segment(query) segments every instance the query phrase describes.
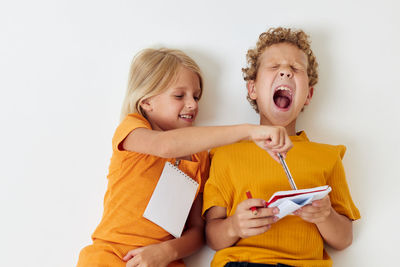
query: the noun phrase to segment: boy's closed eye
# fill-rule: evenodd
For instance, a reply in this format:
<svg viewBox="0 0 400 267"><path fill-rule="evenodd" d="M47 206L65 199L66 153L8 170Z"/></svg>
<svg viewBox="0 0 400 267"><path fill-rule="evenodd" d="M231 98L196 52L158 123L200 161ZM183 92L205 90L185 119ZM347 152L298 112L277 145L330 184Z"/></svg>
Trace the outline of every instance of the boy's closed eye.
<svg viewBox="0 0 400 267"><path fill-rule="evenodd" d="M294 64L290 66L292 70L296 72L303 71L305 70L305 67L300 64Z"/></svg>
<svg viewBox="0 0 400 267"><path fill-rule="evenodd" d="M267 67L273 70L275 70L279 69L280 65L278 64L272 64Z"/></svg>

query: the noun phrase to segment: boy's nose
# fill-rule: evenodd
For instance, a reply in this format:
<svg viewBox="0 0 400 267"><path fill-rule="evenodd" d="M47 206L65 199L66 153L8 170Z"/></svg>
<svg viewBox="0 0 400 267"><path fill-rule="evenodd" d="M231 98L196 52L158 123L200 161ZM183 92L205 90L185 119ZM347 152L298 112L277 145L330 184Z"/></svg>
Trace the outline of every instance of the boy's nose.
<svg viewBox="0 0 400 267"><path fill-rule="evenodd" d="M279 74L281 78L292 78L292 72L288 69L283 69L282 71L281 69Z"/></svg>

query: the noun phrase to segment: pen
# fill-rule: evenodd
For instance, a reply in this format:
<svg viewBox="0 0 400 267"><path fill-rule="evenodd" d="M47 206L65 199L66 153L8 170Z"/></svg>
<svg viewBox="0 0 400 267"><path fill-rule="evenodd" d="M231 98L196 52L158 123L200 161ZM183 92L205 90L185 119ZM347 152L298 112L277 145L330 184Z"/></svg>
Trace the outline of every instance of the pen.
<svg viewBox="0 0 400 267"><path fill-rule="evenodd" d="M283 167L290 184L290 185L293 190L297 190L296 184L295 183L292 177L285 161L280 153L278 153L279 158L281 163Z"/></svg>
<svg viewBox="0 0 400 267"><path fill-rule="evenodd" d="M258 214L257 208L254 206L250 208L253 214L256 215ZM248 191L246 193L248 199L251 199L252 197L251 193L252 192Z"/></svg>

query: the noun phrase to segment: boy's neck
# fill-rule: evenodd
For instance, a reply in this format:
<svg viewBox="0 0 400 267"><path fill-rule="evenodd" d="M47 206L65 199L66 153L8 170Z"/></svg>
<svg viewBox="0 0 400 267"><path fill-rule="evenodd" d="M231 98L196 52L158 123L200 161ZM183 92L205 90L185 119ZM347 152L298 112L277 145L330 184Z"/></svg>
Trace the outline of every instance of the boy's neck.
<svg viewBox="0 0 400 267"><path fill-rule="evenodd" d="M289 136L295 136L296 134L296 119L289 124L285 126L286 131ZM273 124L269 121L260 119L260 125L279 126Z"/></svg>

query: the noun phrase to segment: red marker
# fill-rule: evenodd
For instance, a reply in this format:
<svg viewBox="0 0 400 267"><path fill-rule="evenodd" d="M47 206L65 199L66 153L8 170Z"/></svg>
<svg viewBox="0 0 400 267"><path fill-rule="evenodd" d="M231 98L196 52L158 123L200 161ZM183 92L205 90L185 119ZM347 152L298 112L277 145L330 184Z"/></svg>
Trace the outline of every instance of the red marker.
<svg viewBox="0 0 400 267"><path fill-rule="evenodd" d="M257 208L254 206L250 208L253 214L256 215L258 214ZM246 193L248 199L251 199L252 197L251 193L252 192L248 191Z"/></svg>

